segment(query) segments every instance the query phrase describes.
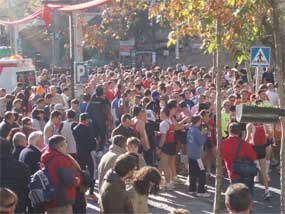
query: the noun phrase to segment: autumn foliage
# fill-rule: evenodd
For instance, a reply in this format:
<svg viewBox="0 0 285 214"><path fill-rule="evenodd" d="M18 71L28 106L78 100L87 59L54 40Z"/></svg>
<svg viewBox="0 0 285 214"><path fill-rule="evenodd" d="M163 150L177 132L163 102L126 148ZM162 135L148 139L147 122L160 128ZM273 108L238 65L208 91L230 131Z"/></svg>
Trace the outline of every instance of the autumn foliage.
<svg viewBox="0 0 285 214"><path fill-rule="evenodd" d="M162 22L167 21L172 29L169 44L175 43L175 39L178 37L193 36L199 36L203 41L203 47L210 53L216 49L217 45L217 40L215 32L216 28L216 24L218 21L221 27L220 37L219 39L224 47L237 56L239 63L246 59L247 61L250 46L259 40L260 35L263 33L263 28L261 24L263 17L271 17L271 10L267 1L263 0L191 0L187 1L183 0L170 0L168 1L157 1L157 3L150 8L151 16L159 16Z"/></svg>

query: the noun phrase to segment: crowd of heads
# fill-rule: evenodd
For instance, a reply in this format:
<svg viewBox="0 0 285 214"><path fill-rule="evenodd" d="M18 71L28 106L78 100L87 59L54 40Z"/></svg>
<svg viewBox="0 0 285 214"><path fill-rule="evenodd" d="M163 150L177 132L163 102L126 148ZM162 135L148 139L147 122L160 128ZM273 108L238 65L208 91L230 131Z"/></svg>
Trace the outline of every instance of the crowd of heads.
<svg viewBox="0 0 285 214"><path fill-rule="evenodd" d="M227 134L240 135L240 125L236 123L235 108L239 103L254 104L264 104L269 103L274 106L278 106L278 99L274 77L270 68L265 74L259 87L255 86L250 73L243 68L225 66L222 73L221 97L216 98L216 74L213 69L191 65L187 66L179 64L174 68L163 68L156 66L145 69L128 69L121 65L117 66L112 64L99 68L93 69L89 76L88 83L84 83L77 99L72 99L70 88L71 83L70 76L64 75L52 74L46 69L39 73L37 85L24 85L19 83L13 92L7 92L4 88L0 88L0 115L1 153L12 153L14 148L10 145L25 147L30 144L42 150L46 146L65 154L67 153L67 139L53 129L60 129L60 124L65 120L72 120L89 126L91 118L89 113L85 113L87 105L97 98L105 99L110 104L110 119L101 123L107 123L107 135L111 134L112 130L120 123L127 128L133 128L133 117L150 124L150 120L158 125L161 121L174 117L185 119L184 125L201 127L201 123L207 123L216 119L216 99L222 100L222 111L229 113L230 117L227 122L225 130ZM129 152L119 157L115 162L114 170L120 177L125 178L133 177L134 187L140 194L145 195L156 192L159 188L161 178L159 171L152 167L139 170L133 175L133 170L138 169L138 164L134 157L139 151L142 140L138 137L127 138L121 135L117 135L112 138L112 144L122 148ZM251 202L245 203L250 200L245 187L236 185L227 191L226 198L227 209L237 212L241 211L245 206L249 207ZM12 207L17 201L15 194L5 188L0 190L1 198L1 207ZM47 126L52 127L50 133L46 131ZM181 211L172 213L187 213ZM157 125L153 130L158 131ZM3 202L2 198L9 202Z"/></svg>

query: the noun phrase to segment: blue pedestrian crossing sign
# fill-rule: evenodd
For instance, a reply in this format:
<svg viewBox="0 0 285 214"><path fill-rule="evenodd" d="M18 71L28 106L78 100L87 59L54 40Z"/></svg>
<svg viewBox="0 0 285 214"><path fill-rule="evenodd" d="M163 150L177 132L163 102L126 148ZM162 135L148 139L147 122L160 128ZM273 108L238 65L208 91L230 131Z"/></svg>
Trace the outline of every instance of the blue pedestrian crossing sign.
<svg viewBox="0 0 285 214"><path fill-rule="evenodd" d="M256 67L268 67L270 64L270 48L268 47L253 47L251 48L250 57L250 65Z"/></svg>

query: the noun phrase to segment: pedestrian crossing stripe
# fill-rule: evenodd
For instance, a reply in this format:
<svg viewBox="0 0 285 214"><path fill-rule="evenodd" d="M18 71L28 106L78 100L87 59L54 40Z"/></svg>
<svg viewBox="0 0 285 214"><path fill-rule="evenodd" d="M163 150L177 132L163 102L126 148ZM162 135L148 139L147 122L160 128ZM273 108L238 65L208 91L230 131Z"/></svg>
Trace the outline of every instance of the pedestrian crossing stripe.
<svg viewBox="0 0 285 214"><path fill-rule="evenodd" d="M250 62L251 66L269 66L270 64L270 48L266 47L252 47L251 49L251 53Z"/></svg>

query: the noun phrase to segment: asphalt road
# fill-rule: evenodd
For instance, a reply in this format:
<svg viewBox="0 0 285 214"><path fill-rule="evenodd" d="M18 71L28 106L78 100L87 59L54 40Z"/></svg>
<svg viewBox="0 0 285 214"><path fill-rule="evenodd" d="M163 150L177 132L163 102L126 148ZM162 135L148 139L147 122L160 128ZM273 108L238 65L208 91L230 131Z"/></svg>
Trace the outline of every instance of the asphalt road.
<svg viewBox="0 0 285 214"><path fill-rule="evenodd" d="M208 181L207 186L208 192L212 193L210 198L201 198L189 195L187 192L187 185L177 185L174 191L162 192L155 196L150 196L149 199L150 212L156 214L166 214L175 209L180 208L189 210L193 214L208 214L212 212L212 209L214 197L214 177L211 177ZM275 214L280 213L280 194L279 175L274 168L270 174L271 179L270 184L270 189L272 196L269 201L264 201L262 197L264 191L264 187L261 183L256 183L254 193L254 206L253 214ZM88 206L88 213L99 213L100 209L99 210L98 204L89 201ZM225 177L223 184L223 198L221 203L222 209L221 213L227 213L223 203L224 199L224 193L229 183ZM180 177L180 179L186 181L186 177Z"/></svg>

